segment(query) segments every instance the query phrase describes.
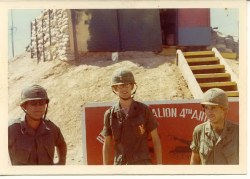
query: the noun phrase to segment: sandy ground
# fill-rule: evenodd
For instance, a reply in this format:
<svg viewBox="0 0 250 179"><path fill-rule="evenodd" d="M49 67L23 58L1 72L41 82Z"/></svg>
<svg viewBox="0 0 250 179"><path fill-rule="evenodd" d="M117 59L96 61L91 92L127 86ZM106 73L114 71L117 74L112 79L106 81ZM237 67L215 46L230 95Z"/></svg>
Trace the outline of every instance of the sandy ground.
<svg viewBox="0 0 250 179"><path fill-rule="evenodd" d="M163 56L150 52L125 52L119 54L119 61L115 62L111 61L111 53L86 53L79 62L69 63L58 61L43 62L37 63L36 59L31 59L28 53L22 55L9 62L9 73L8 77L9 83L9 120L18 117L23 113L19 106L21 91L25 85L38 84L46 88L50 99L49 108L47 117L59 126L65 138L68 147L67 164L83 164L82 135L82 110L84 105L91 102L112 102L117 100L117 96L111 92L110 83L111 76L114 70L120 67L125 67L133 71L138 88L135 99L141 101L164 100L189 99L193 98L179 69L175 64L175 56ZM238 61L232 60L227 60L237 74L238 74Z"/></svg>

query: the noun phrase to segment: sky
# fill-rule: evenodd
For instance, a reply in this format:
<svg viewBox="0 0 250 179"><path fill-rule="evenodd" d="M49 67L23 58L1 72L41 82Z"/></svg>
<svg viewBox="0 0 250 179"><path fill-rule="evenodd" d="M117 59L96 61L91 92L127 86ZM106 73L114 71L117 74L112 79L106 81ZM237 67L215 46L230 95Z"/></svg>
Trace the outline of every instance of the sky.
<svg viewBox="0 0 250 179"><path fill-rule="evenodd" d="M13 25L14 29L13 33L14 43L14 55L18 55L22 54L25 50L26 46L30 43L30 22L32 21L41 14L42 9L14 9L12 10L13 18ZM231 35L235 37L238 37L238 24L239 20L238 9L229 9L221 8L219 9L211 9L210 12L210 17L211 27L218 27L219 31L226 35ZM8 54L9 58L12 58L11 29L11 10L9 10L8 22L9 36L9 50Z"/></svg>
<svg viewBox="0 0 250 179"><path fill-rule="evenodd" d="M30 25L31 21L32 21L41 14L42 9L23 9L19 10L15 9L16 10L12 10L13 20L13 27L14 55L19 55L24 52L26 47L30 42L31 31L30 30ZM8 37L9 41L8 48L9 48L8 53L9 58L11 58L12 57L11 30L10 31L12 23L11 18L11 10L9 10L8 19Z"/></svg>
<svg viewBox="0 0 250 179"><path fill-rule="evenodd" d="M239 14L238 9L229 9L222 8L218 9L212 9L210 10L210 14L211 26L214 27L218 27L218 31L223 32L223 34L227 35L231 35L237 38L238 38L239 16Z"/></svg>

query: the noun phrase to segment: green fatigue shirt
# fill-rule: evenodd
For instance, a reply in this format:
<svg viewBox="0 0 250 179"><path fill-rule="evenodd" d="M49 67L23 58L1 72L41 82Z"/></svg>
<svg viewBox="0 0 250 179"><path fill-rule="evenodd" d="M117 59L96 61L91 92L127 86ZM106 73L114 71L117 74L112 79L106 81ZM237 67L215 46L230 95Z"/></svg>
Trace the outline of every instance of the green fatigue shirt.
<svg viewBox="0 0 250 179"><path fill-rule="evenodd" d="M199 153L201 161L201 164L205 165L208 164L239 164L239 126L228 121L225 122L225 126L220 136L216 135L211 126L209 121L206 122L195 127L193 134L193 138L192 142L190 146L191 150L197 153Z"/></svg>
<svg viewBox="0 0 250 179"><path fill-rule="evenodd" d="M8 130L8 146L9 154L12 165L54 165L53 159L54 160L55 147L58 147L62 153L61 155L66 158L67 149L66 148L66 144L63 136L60 130L54 123L49 120L43 120L37 129L35 130L28 125L25 120L25 117L15 120L13 124L9 125Z"/></svg>
<svg viewBox="0 0 250 179"><path fill-rule="evenodd" d="M149 152L148 141L148 134L152 131L157 128L158 124L148 106L142 103L133 100L131 105L127 116L123 111L118 103L106 111L104 117L104 126L102 132L103 136L113 136L115 143L115 154L114 163L115 165L130 164L152 164Z"/></svg>

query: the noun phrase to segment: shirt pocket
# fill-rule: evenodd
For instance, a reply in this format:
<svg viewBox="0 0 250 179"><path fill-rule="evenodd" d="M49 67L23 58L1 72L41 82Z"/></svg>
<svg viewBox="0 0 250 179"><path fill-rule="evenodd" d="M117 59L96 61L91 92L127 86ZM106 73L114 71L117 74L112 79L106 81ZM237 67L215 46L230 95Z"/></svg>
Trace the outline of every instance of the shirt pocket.
<svg viewBox="0 0 250 179"><path fill-rule="evenodd" d="M52 160L54 159L55 145L54 139L52 135L53 134L49 134L41 136L41 138L42 144L46 151L46 152L50 158L50 160L54 161Z"/></svg>
<svg viewBox="0 0 250 179"><path fill-rule="evenodd" d="M231 140L227 141L222 147L223 149L223 153L225 157L227 160L228 164L239 164L239 155L238 151L236 147L237 147L235 143Z"/></svg>
<svg viewBox="0 0 250 179"><path fill-rule="evenodd" d="M32 150L32 148L34 145L34 141L27 139L23 140L17 140L15 150L14 156L13 158L15 162L13 163L20 164L29 164L29 161Z"/></svg>
<svg viewBox="0 0 250 179"><path fill-rule="evenodd" d="M207 164L208 162L209 155L211 154L212 149L212 145L208 142L204 140L202 140L200 144L200 148L199 151L202 162L202 164Z"/></svg>
<svg viewBox="0 0 250 179"><path fill-rule="evenodd" d="M134 136L139 137L143 137L147 136L146 131L146 125L143 115L142 117L141 115L133 119L133 122L131 123L132 127L132 131L134 132Z"/></svg>
<svg viewBox="0 0 250 179"><path fill-rule="evenodd" d="M112 121L111 129L112 131L113 137L116 142L119 142L121 138L121 133L122 127L123 123L122 125L122 120L116 119L118 118L113 118Z"/></svg>

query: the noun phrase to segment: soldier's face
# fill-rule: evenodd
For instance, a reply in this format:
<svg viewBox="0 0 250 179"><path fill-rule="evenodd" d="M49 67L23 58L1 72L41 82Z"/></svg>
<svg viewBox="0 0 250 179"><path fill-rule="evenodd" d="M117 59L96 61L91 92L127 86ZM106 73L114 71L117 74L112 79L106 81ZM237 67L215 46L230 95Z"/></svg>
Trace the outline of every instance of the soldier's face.
<svg viewBox="0 0 250 179"><path fill-rule="evenodd" d="M40 120L43 116L45 114L46 104L46 100L33 100L31 101L27 101L23 106L23 107L30 116L35 120Z"/></svg>
<svg viewBox="0 0 250 179"><path fill-rule="evenodd" d="M205 113L208 119L211 123L216 123L220 122L220 121L225 119L226 112L226 108L225 110L224 108L220 106L210 105L204 105L204 107Z"/></svg>
<svg viewBox="0 0 250 179"><path fill-rule="evenodd" d="M118 85L115 87L115 91L119 94L118 95L123 98L127 98L131 96L132 88L133 90L133 85L131 84L120 84L122 85Z"/></svg>

